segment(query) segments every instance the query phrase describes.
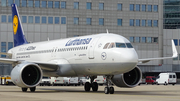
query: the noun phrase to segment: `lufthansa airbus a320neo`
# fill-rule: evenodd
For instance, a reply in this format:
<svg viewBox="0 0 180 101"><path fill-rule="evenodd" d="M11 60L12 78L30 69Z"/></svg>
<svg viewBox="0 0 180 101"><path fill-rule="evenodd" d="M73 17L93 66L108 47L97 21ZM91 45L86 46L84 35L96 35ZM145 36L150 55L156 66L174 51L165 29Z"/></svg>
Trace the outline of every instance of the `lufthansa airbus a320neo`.
<svg viewBox="0 0 180 101"><path fill-rule="evenodd" d="M56 77L74 77L89 76L92 82L86 82L84 86L85 91L90 91L91 87L93 91L98 91L98 84L95 82L93 82L97 75L101 75L106 76L107 85L104 90L105 94L114 94L114 89L112 83L119 87L127 87L131 88L137 86L142 76L141 70L137 67L137 63L144 63L148 62L152 60L164 59L175 58L178 54L173 41L172 42L172 46L173 56L171 57L150 58L144 59L138 59L138 56L135 50L131 44L129 40L124 37L123 36L111 33L104 33L100 34L77 37L49 41L33 43L28 43L25 37L18 11L17 6L14 4L11 5L12 9L13 28L14 42L14 48L10 49L7 53L0 53L6 55L10 58L0 58L0 62L12 64L13 68L11 72L11 78L14 84L22 88L22 91L26 92L29 87L32 92L36 91L36 87L40 82L43 76Z"/></svg>

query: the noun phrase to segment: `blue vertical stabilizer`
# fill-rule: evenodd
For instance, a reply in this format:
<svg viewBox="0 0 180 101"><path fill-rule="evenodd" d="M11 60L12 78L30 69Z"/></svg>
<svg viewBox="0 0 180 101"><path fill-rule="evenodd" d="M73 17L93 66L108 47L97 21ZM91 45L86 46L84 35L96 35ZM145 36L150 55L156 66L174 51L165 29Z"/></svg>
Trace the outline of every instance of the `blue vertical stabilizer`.
<svg viewBox="0 0 180 101"><path fill-rule="evenodd" d="M13 28L14 42L14 47L24 44L28 44L28 43L24 35L24 33L21 22L18 11L17 6L14 4L11 5L12 9L12 14Z"/></svg>

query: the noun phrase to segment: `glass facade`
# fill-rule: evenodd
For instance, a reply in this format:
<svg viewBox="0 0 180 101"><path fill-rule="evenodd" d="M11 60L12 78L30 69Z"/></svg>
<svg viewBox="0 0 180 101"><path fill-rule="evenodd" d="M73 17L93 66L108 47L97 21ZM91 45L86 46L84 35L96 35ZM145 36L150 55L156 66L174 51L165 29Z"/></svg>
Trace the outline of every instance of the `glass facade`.
<svg viewBox="0 0 180 101"><path fill-rule="evenodd" d="M62 9L66 9L66 2L65 1L61 1L61 7Z"/></svg>
<svg viewBox="0 0 180 101"><path fill-rule="evenodd" d="M54 4L54 8L60 8L60 2L59 1L55 1Z"/></svg>
<svg viewBox="0 0 180 101"><path fill-rule="evenodd" d="M104 25L104 18L99 18L99 25Z"/></svg>
<svg viewBox="0 0 180 101"><path fill-rule="evenodd" d="M140 11L140 4L136 4L136 11Z"/></svg>
<svg viewBox="0 0 180 101"><path fill-rule="evenodd" d="M40 23L40 17L39 16L35 16L35 23Z"/></svg>
<svg viewBox="0 0 180 101"><path fill-rule="evenodd" d="M12 15L9 15L8 18L8 22L11 23L12 21Z"/></svg>
<svg viewBox="0 0 180 101"><path fill-rule="evenodd" d="M39 0L35 0L35 7L38 8L40 7L40 1Z"/></svg>
<svg viewBox="0 0 180 101"><path fill-rule="evenodd" d="M21 6L23 7L27 7L27 0L22 0L22 2Z"/></svg>
<svg viewBox="0 0 180 101"><path fill-rule="evenodd" d="M117 6L117 10L122 10L122 4L118 3Z"/></svg>
<svg viewBox="0 0 180 101"><path fill-rule="evenodd" d="M66 24L66 17L61 17L61 24Z"/></svg>
<svg viewBox="0 0 180 101"><path fill-rule="evenodd" d="M87 2L86 5L86 9L91 9L92 5L91 7L92 3L91 2Z"/></svg>
<svg viewBox="0 0 180 101"><path fill-rule="evenodd" d="M79 9L79 2L74 2L74 9Z"/></svg>
<svg viewBox="0 0 180 101"><path fill-rule="evenodd" d="M46 18L47 17L43 16L42 19L41 19L43 24L46 24Z"/></svg>
<svg viewBox="0 0 180 101"><path fill-rule="evenodd" d="M33 0L28 0L28 7L33 7Z"/></svg>
<svg viewBox="0 0 180 101"><path fill-rule="evenodd" d="M53 23L57 24L61 23L59 21L59 17L55 17L55 22Z"/></svg>
<svg viewBox="0 0 180 101"><path fill-rule="evenodd" d="M1 42L1 52L6 52L6 42ZM7 56L5 55L1 55L1 57L5 58Z"/></svg>
<svg viewBox="0 0 180 101"><path fill-rule="evenodd" d="M76 17L74 19L74 24L77 25L79 24L79 19L80 18Z"/></svg>
<svg viewBox="0 0 180 101"><path fill-rule="evenodd" d="M53 8L53 1L48 1L48 8Z"/></svg>
<svg viewBox="0 0 180 101"><path fill-rule="evenodd" d="M129 11L134 11L134 4L130 4L129 9L131 10Z"/></svg>
<svg viewBox="0 0 180 101"><path fill-rule="evenodd" d="M132 26L134 26L134 19L130 19L129 25Z"/></svg>
<svg viewBox="0 0 180 101"><path fill-rule="evenodd" d="M91 18L86 18L86 23L87 25L91 25Z"/></svg>
<svg viewBox="0 0 180 101"><path fill-rule="evenodd" d="M33 16L28 16L28 23L33 23Z"/></svg>
<svg viewBox="0 0 180 101"><path fill-rule="evenodd" d="M48 24L53 24L53 17L48 17Z"/></svg>
<svg viewBox="0 0 180 101"><path fill-rule="evenodd" d="M99 10L104 10L104 3L99 3Z"/></svg>
<svg viewBox="0 0 180 101"><path fill-rule="evenodd" d="M117 19L117 24L118 26L122 26L122 19Z"/></svg>
<svg viewBox="0 0 180 101"><path fill-rule="evenodd" d="M22 23L27 23L27 16L22 16Z"/></svg>
<svg viewBox="0 0 180 101"><path fill-rule="evenodd" d="M10 5L14 3L14 1L13 0L8 0L8 6L12 6Z"/></svg>
<svg viewBox="0 0 180 101"><path fill-rule="evenodd" d="M180 10L180 0L164 0L163 3L163 12L164 10L163 15L163 28L166 29L179 29L180 27L180 12L179 14Z"/></svg>
<svg viewBox="0 0 180 101"><path fill-rule="evenodd" d="M1 22L6 22L7 20L6 15L2 15L1 18Z"/></svg>

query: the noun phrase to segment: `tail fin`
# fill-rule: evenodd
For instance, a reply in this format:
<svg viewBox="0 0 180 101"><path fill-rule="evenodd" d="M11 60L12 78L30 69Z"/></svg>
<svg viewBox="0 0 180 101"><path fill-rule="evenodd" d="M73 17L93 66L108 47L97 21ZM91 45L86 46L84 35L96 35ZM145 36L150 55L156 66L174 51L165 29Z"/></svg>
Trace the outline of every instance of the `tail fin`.
<svg viewBox="0 0 180 101"><path fill-rule="evenodd" d="M14 47L24 44L28 44L28 43L24 35L24 33L21 22L18 11L16 4L13 4L11 5L12 9L12 14L13 24L13 28L14 42Z"/></svg>

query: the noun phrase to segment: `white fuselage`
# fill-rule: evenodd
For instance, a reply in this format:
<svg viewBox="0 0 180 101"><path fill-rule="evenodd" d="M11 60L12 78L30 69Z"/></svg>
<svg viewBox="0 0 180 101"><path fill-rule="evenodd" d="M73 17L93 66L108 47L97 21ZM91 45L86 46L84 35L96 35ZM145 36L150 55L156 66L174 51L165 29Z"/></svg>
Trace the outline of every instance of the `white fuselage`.
<svg viewBox="0 0 180 101"><path fill-rule="evenodd" d="M53 76L72 76L93 75L112 75L124 73L129 71L133 69L136 65L138 61L138 57L136 52L134 48L130 48L126 47L118 47L117 48L116 43L130 43L127 39L119 35L113 34L109 34L103 33L105 34L99 34L86 36L63 39L50 41L27 44L26 44L13 48L7 52L11 53L13 59L29 61L29 62L34 61L51 63L55 63L59 66L60 70L65 64L72 66L69 69L69 74L67 69L65 73L62 73L63 75L60 73ZM107 43L109 43L105 49L104 48ZM112 45L110 44L115 43Z"/></svg>

